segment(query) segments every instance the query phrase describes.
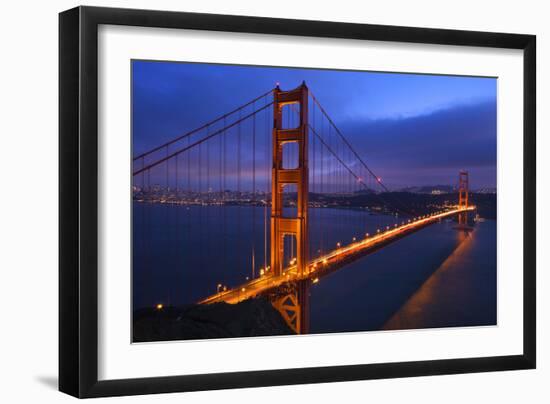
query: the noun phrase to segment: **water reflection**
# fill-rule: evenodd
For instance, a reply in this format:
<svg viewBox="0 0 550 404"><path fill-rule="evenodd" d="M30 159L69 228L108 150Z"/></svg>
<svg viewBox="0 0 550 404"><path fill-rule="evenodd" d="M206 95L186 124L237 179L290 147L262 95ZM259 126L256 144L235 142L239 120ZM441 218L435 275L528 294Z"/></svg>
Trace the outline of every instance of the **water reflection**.
<svg viewBox="0 0 550 404"><path fill-rule="evenodd" d="M496 237L492 237L494 222L479 223L473 232L457 231L458 247L427 280L383 326L385 330L460 326L469 325L491 325L496 324L496 274L495 265L491 265L491 261L496 263Z"/></svg>

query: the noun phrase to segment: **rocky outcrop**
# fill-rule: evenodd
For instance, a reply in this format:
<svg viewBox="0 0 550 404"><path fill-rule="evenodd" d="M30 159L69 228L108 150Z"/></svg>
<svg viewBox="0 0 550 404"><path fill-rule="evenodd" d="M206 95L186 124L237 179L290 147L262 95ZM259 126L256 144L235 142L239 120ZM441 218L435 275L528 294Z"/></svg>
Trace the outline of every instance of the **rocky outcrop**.
<svg viewBox="0 0 550 404"><path fill-rule="evenodd" d="M290 335L294 333L267 299L262 297L245 300L237 304L218 303L206 305L196 305L177 307L165 307L161 309L150 308L135 310L133 317L133 341L138 342L222 338L282 335Z"/></svg>

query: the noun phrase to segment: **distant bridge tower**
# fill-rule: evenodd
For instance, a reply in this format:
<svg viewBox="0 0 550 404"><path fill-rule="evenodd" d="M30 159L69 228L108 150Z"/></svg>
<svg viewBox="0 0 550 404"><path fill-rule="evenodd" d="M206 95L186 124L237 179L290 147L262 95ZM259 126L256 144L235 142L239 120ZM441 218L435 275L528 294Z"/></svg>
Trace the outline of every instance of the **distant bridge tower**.
<svg viewBox="0 0 550 404"><path fill-rule="evenodd" d="M272 184L271 237L271 268L273 276L281 276L284 264L284 236L290 236L294 238L296 243L296 272L299 277L306 275L308 270L308 183L309 179L308 156L308 89L304 82L298 88L288 91L281 91L278 85L274 90L274 124L272 137L273 151ZM295 315L286 322L298 333L306 333L308 329L308 304L309 288L307 284L309 280L298 281L292 300L285 297L285 311L289 311L288 302L293 302ZM286 217L283 213L283 199L284 187L293 184L297 186L297 211L295 217ZM283 128L283 107L292 104L296 105L299 109L299 125L294 128ZM297 167L287 168L283 167L283 145L288 143L296 143L298 151L298 158ZM274 302L275 307L283 311L282 302Z"/></svg>
<svg viewBox="0 0 550 404"><path fill-rule="evenodd" d="M467 171L459 171L459 180L458 191L459 195L458 198L458 202L459 208L468 208L469 188L469 177ZM463 212L458 215L459 226L467 226L467 212Z"/></svg>

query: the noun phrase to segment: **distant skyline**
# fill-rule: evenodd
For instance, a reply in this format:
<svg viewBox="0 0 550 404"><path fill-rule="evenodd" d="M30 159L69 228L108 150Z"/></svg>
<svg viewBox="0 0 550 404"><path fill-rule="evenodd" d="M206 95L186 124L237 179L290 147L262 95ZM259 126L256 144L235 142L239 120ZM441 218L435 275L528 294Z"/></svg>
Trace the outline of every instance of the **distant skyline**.
<svg viewBox="0 0 550 404"><path fill-rule="evenodd" d="M282 89L293 89L304 80L346 137L371 168L392 188L414 186L455 184L459 169L467 169L470 173L471 188L496 188L496 112L497 79L472 77L289 68L145 61L132 61L133 131L132 135L134 154L145 151L232 109L279 84Z"/></svg>

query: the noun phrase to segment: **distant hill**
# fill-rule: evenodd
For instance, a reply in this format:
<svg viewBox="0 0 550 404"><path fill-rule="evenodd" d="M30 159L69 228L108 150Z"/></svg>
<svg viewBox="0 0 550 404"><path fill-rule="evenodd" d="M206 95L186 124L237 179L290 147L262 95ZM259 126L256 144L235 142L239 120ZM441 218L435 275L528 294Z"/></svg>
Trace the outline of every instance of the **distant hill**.
<svg viewBox="0 0 550 404"><path fill-rule="evenodd" d="M396 191L399 192L406 192L424 194L433 194L435 195L449 193L453 193L457 192L456 187L449 185L430 185L426 186L414 186L402 188ZM471 189L470 188L470 192L474 193L485 194L496 194L497 190L493 187L485 187L487 188Z"/></svg>
<svg viewBox="0 0 550 404"><path fill-rule="evenodd" d="M320 207L337 208L353 208L366 209L374 213L380 213L393 214L398 211L413 216L426 214L437 210L444 209L448 206L458 203L458 195L456 191L450 191L438 193L433 193L430 186L430 192L413 192L409 191L374 193L355 193L352 195L345 195L310 193L309 198L310 203ZM482 193L470 192L469 197L469 202L477 207L477 212L481 217L491 219L496 218L496 193Z"/></svg>
<svg viewBox="0 0 550 404"><path fill-rule="evenodd" d="M479 188L481 189L474 190L471 192L482 194L496 194L497 191L496 188Z"/></svg>
<svg viewBox="0 0 550 404"><path fill-rule="evenodd" d="M404 192L426 194L439 194L456 192L455 187L448 185L431 185L427 186L416 186L403 188L399 191Z"/></svg>

